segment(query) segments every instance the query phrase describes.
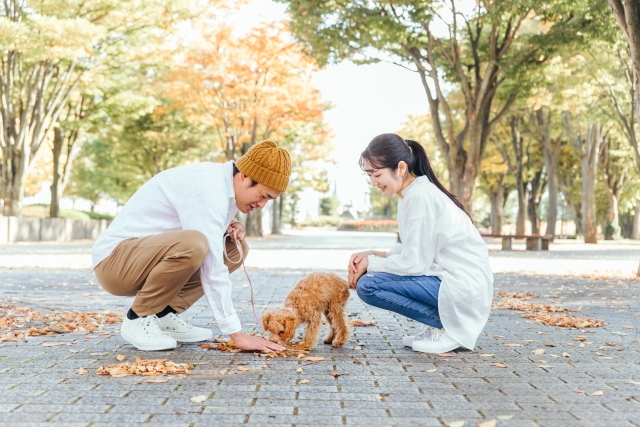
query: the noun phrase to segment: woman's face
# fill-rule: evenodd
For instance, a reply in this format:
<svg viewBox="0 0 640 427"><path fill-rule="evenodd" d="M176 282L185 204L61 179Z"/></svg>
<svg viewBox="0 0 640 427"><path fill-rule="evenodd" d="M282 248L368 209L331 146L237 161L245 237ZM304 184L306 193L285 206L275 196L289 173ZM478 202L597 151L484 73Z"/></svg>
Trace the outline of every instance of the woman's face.
<svg viewBox="0 0 640 427"><path fill-rule="evenodd" d="M403 180L401 174L406 171L406 165L404 162L400 162L397 172L389 168L380 169L376 169L364 158L364 165L370 179L371 185L380 189L384 196L390 196L401 191L403 184Z"/></svg>

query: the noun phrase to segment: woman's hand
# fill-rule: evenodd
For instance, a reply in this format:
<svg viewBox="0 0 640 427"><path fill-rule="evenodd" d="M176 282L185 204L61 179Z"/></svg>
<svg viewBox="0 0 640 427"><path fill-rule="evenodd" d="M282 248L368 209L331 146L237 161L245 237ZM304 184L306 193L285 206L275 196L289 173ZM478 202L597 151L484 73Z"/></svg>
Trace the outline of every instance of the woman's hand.
<svg viewBox="0 0 640 427"><path fill-rule="evenodd" d="M363 257L356 265L356 271L353 273L349 273L348 277L348 281L352 289L357 289L357 283L360 277L367 272L368 266L368 257Z"/></svg>
<svg viewBox="0 0 640 427"><path fill-rule="evenodd" d="M350 275L354 274L358 271L358 267L357 266L362 260L367 258L369 255L374 254L374 251L370 250L371 251L365 251L356 253L351 256L348 266L348 271Z"/></svg>
<svg viewBox="0 0 640 427"><path fill-rule="evenodd" d="M226 232L228 233L232 241L235 243L234 230L236 230L236 235L238 242L240 242L244 241L246 233L244 227L241 223L237 221L234 221L230 223L230 224L227 228Z"/></svg>
<svg viewBox="0 0 640 427"><path fill-rule="evenodd" d="M248 335L241 331L229 335L236 347L242 350L254 350L266 352L279 351L284 351L285 347L260 337Z"/></svg>

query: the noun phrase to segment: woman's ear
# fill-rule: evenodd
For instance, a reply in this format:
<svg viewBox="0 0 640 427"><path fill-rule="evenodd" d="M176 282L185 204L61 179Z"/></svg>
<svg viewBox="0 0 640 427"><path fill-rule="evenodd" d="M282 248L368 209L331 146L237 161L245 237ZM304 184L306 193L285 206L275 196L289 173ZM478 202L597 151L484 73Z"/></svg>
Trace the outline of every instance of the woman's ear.
<svg viewBox="0 0 640 427"><path fill-rule="evenodd" d="M402 177L407 173L408 169L406 162L402 161L401 160L398 164L397 171L399 176Z"/></svg>

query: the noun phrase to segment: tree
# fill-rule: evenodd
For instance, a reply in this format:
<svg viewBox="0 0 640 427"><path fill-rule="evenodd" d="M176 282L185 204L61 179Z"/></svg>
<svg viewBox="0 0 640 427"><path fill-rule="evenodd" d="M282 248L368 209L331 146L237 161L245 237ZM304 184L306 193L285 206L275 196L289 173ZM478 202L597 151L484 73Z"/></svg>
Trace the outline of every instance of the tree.
<svg viewBox="0 0 640 427"><path fill-rule="evenodd" d="M629 175L628 163L625 160L630 157L628 151L624 150L620 141L616 138L609 135L603 139L600 152L599 160L599 164L607 197L608 206L604 230L604 235L606 240L612 240L620 235L619 212L619 204L623 187Z"/></svg>
<svg viewBox="0 0 640 427"><path fill-rule="evenodd" d="M578 127L576 132L572 119L568 112L563 112L563 120L569 139L580 162L582 174L582 227L584 235L585 243L597 244L596 231L596 221L595 188L599 151L602 140L602 125L593 123L589 124L586 131L582 127Z"/></svg>
<svg viewBox="0 0 640 427"><path fill-rule="evenodd" d="M591 6L585 1L555 1L535 9L536 2L508 0L478 3L475 9L466 13L459 8L456 0L411 0L366 2L356 1L337 2L328 0L280 0L287 4L292 17L291 25L296 35L312 48L312 52L321 63L351 59L360 62L388 60L410 69L419 76L428 99L435 138L448 165L450 190L470 209L475 183L488 139L494 127L508 112L520 91L526 89L530 72L541 64L560 46L580 39L580 31L589 25L593 15L586 18L585 12L602 9L602 2ZM451 84L463 95L463 107L459 110L452 108L446 88ZM493 104L501 90L503 102L498 106Z"/></svg>
<svg viewBox="0 0 640 427"><path fill-rule="evenodd" d="M204 125L214 131L216 147L228 160L234 159L238 153L243 154L258 141L267 139L282 140L289 129L293 129L305 123L320 123L325 106L321 101L319 91L311 84L312 75L318 68L316 63L299 43L294 42L283 23L271 23L252 29L247 35L238 34L229 26L223 24L201 28L202 39L187 52L186 57L172 74L172 86L171 95L175 108L181 108L192 122ZM260 210L248 214L246 227L248 235L262 235Z"/></svg>

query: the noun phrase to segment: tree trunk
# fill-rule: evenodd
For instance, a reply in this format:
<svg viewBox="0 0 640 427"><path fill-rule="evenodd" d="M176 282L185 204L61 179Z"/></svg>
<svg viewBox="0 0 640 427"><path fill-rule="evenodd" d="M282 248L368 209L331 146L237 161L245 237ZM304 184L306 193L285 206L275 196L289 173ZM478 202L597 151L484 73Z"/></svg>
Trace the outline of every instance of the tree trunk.
<svg viewBox="0 0 640 427"><path fill-rule="evenodd" d="M256 237L263 237L262 224L262 213L260 209L255 209L255 210L248 212L246 222L245 228L247 236Z"/></svg>
<svg viewBox="0 0 640 427"><path fill-rule="evenodd" d="M540 234L540 221L538 213L541 196L539 193L544 191L544 184L542 181L542 171L538 171L530 182L531 188L529 192L529 199L527 205L527 212L531 226L531 234Z"/></svg>
<svg viewBox="0 0 640 427"><path fill-rule="evenodd" d="M596 216L595 189L597 170L598 148L601 138L601 126L597 124L591 124L589 128L584 142L585 144L584 154L581 158L582 184L582 218L585 243L593 244L597 244L597 227Z"/></svg>
<svg viewBox="0 0 640 427"><path fill-rule="evenodd" d="M632 236L631 238L636 240L640 240L640 199L636 199L636 205L634 211L633 225L632 232Z"/></svg>
<svg viewBox="0 0 640 427"><path fill-rule="evenodd" d="M553 146L550 133L551 121L551 110L547 108L547 113L545 118L544 108L535 111L537 124L540 129L539 140L544 156L548 183L548 202L546 235L550 235L553 241L555 234L558 210L557 158L560 151L561 137L557 138Z"/></svg>
<svg viewBox="0 0 640 427"><path fill-rule="evenodd" d="M49 215L51 218L55 218L59 217L59 203L62 196L63 188L62 181L63 175L61 169L61 155L64 142L63 130L59 127L54 128L54 135L52 152L53 156L53 180L50 188L51 192L51 196L50 211Z"/></svg>
<svg viewBox="0 0 640 427"><path fill-rule="evenodd" d="M27 159L28 155L18 151L14 151L11 157L6 157L6 149L3 158L3 181L4 187L2 192L4 205L3 208L3 216L9 216L20 217L21 213L24 194L24 187L26 180L27 173L25 173Z"/></svg>
<svg viewBox="0 0 640 427"><path fill-rule="evenodd" d="M281 229L281 217L280 213L281 199L282 196L280 196L275 200L273 201L272 212L272 235L278 235L282 234Z"/></svg>
<svg viewBox="0 0 640 427"><path fill-rule="evenodd" d="M491 234L501 234L502 229L503 215L503 207L504 187L503 180L500 180L497 188L490 191L491 209L490 220L491 218Z"/></svg>
<svg viewBox="0 0 640 427"><path fill-rule="evenodd" d="M618 198L616 194L609 188L605 185L608 201L608 210L604 232L605 240L614 240L614 236L615 237L619 236L620 230L619 220L618 213Z"/></svg>

